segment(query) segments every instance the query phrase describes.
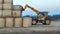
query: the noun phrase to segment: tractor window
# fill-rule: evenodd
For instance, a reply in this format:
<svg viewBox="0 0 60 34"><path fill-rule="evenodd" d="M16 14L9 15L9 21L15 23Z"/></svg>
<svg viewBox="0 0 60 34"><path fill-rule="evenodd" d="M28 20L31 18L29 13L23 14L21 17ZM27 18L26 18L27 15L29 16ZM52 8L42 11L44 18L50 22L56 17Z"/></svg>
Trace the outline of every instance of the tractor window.
<svg viewBox="0 0 60 34"><path fill-rule="evenodd" d="M42 13L38 14L38 18L42 18L44 16L41 14Z"/></svg>
<svg viewBox="0 0 60 34"><path fill-rule="evenodd" d="M48 16L48 13L44 13L45 16Z"/></svg>

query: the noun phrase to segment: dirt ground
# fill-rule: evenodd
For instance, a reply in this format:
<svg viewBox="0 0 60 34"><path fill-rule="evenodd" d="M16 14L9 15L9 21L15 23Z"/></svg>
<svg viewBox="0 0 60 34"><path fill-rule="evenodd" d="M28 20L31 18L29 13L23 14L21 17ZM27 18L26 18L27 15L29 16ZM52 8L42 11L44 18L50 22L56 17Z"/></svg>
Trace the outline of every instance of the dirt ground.
<svg viewBox="0 0 60 34"><path fill-rule="evenodd" d="M51 21L51 24L49 25L40 25L42 24L36 25L31 26L33 27L25 28L0 28L0 33L3 34L8 34L6 33L11 34L26 34L24 33L29 34L38 34L36 33L43 34L49 34L47 33L52 34L59 34L60 32L60 21Z"/></svg>

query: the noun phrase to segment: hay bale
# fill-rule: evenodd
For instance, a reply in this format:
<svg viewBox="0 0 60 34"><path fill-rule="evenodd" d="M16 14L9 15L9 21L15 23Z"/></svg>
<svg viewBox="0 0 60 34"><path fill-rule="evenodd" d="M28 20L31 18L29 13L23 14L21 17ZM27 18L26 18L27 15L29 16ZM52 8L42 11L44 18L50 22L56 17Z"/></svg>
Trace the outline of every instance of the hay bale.
<svg viewBox="0 0 60 34"><path fill-rule="evenodd" d="M9 4L13 4L13 0L4 0L4 3Z"/></svg>
<svg viewBox="0 0 60 34"><path fill-rule="evenodd" d="M19 10L17 11L21 10L20 11L24 8L20 5L13 5L13 10Z"/></svg>
<svg viewBox="0 0 60 34"><path fill-rule="evenodd" d="M5 19L4 18L0 18L0 27L5 27Z"/></svg>
<svg viewBox="0 0 60 34"><path fill-rule="evenodd" d="M15 27L22 27L22 18L15 18Z"/></svg>
<svg viewBox="0 0 60 34"><path fill-rule="evenodd" d="M3 17L12 17L12 11L10 10L3 10Z"/></svg>
<svg viewBox="0 0 60 34"><path fill-rule="evenodd" d="M0 4L4 3L3 2L3 0L0 0Z"/></svg>
<svg viewBox="0 0 60 34"><path fill-rule="evenodd" d="M6 27L13 27L14 19L15 18L6 18Z"/></svg>
<svg viewBox="0 0 60 34"><path fill-rule="evenodd" d="M2 10L0 10L0 17L2 17L2 14L3 16Z"/></svg>
<svg viewBox="0 0 60 34"><path fill-rule="evenodd" d="M26 18L23 18L23 27L31 27L32 25L32 18L28 17L24 17Z"/></svg>
<svg viewBox="0 0 60 34"><path fill-rule="evenodd" d="M21 13L22 15L21 11L13 11L13 17L21 17Z"/></svg>
<svg viewBox="0 0 60 34"><path fill-rule="evenodd" d="M0 4L0 10L2 10L2 5L4 4Z"/></svg>
<svg viewBox="0 0 60 34"><path fill-rule="evenodd" d="M12 8L12 4L3 4L3 10L11 10Z"/></svg>

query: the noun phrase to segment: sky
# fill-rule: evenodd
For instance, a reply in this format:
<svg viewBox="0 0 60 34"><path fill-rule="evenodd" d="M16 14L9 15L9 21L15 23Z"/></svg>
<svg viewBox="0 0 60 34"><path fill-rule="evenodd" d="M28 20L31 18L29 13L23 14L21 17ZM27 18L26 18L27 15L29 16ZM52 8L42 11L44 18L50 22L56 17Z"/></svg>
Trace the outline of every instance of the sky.
<svg viewBox="0 0 60 34"><path fill-rule="evenodd" d="M26 4L27 4L32 7L42 12L45 11L49 13L49 15L55 15L60 14L60 0L13 0L13 4L16 5L20 5L24 7L25 5ZM28 9L22 12L22 16L29 15L33 16L34 15L38 15L29 8Z"/></svg>

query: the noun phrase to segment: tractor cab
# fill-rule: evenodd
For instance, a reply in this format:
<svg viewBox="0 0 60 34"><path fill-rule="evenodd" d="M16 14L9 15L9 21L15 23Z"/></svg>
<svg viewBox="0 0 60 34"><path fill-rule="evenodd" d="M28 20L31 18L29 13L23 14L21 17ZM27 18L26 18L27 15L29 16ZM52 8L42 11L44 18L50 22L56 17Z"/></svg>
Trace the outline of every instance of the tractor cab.
<svg viewBox="0 0 60 34"><path fill-rule="evenodd" d="M48 16L48 12L40 12L37 16L38 18L42 18L44 16L48 17L46 16Z"/></svg>

